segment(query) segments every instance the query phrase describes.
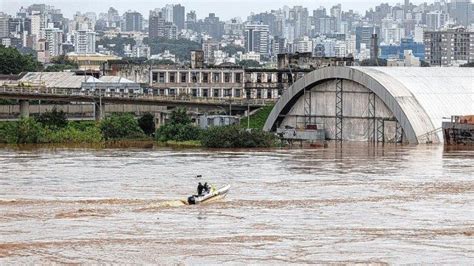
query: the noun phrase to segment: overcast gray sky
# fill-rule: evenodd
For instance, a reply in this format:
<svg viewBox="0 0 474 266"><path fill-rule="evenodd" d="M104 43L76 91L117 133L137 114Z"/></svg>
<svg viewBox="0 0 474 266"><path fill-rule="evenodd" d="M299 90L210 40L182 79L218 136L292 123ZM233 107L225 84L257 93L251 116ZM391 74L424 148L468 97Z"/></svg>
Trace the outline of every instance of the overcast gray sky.
<svg viewBox="0 0 474 266"><path fill-rule="evenodd" d="M285 5L291 6L296 5L302 5L312 10L320 6L324 6L328 8L341 2L343 10L353 9L362 12L369 8L384 2L388 2L392 4L404 2L401 0L386 0L382 1L368 0L266 0L180 0L182 1L150 0L45 0L41 1L35 0L0 0L1 11L14 15L21 6L28 6L34 3L43 3L54 6L62 10L63 14L70 19L77 10L83 12L92 11L97 13L106 12L110 6L116 7L121 14L128 10L137 10L147 18L149 10L163 6L167 4L183 4L186 8L186 13L190 10L196 10L198 17L202 18L213 12L222 19L226 20L237 16L245 18L252 12L261 12L273 9L277 9ZM421 0L412 0L411 2L417 4L424 2ZM433 1L427 0L428 3Z"/></svg>

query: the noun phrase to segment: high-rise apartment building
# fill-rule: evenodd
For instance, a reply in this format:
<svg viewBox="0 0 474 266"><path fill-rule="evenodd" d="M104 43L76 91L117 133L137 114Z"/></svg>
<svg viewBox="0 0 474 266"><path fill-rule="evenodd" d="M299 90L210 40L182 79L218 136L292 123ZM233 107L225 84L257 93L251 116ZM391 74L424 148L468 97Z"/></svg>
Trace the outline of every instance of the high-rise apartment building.
<svg viewBox="0 0 474 266"><path fill-rule="evenodd" d="M75 52L78 54L94 54L95 52L96 33L92 31L84 30L79 30L75 32Z"/></svg>
<svg viewBox="0 0 474 266"><path fill-rule="evenodd" d="M269 29L268 25L255 24L253 25L245 25L245 44L246 52L253 52L258 53L264 55L269 53Z"/></svg>
<svg viewBox="0 0 474 266"><path fill-rule="evenodd" d="M149 38L155 38L160 37L158 38L177 39L178 37L178 28L174 23L166 21L163 11L159 9L154 9L156 10L150 11L149 22Z"/></svg>
<svg viewBox="0 0 474 266"><path fill-rule="evenodd" d="M441 31L428 31L424 33L425 57L428 63L432 66L447 66L458 65L471 62L474 62L474 31L469 31L462 27Z"/></svg>
<svg viewBox="0 0 474 266"><path fill-rule="evenodd" d="M48 44L49 56L51 57L55 57L60 55L63 53L62 49L63 31L57 28L46 28L45 31L45 38Z"/></svg>
<svg viewBox="0 0 474 266"><path fill-rule="evenodd" d="M129 32L137 32L142 31L143 25L143 16L138 12L133 11L135 12L127 12L124 14L125 20L125 22L123 30Z"/></svg>
<svg viewBox="0 0 474 266"><path fill-rule="evenodd" d="M365 44L366 49L371 49L371 38L374 33L378 35L380 35L380 29L379 27L371 26L358 26L360 27L356 27L356 48L359 52L360 50L361 44Z"/></svg>
<svg viewBox="0 0 474 266"><path fill-rule="evenodd" d="M0 12L0 38L7 37L9 36L9 17L7 14Z"/></svg>
<svg viewBox="0 0 474 266"><path fill-rule="evenodd" d="M151 12L150 10L149 21L149 28L148 26L149 33L149 37L152 38L160 37L164 37L164 30L166 21L161 10L152 10Z"/></svg>
<svg viewBox="0 0 474 266"><path fill-rule="evenodd" d="M185 28L185 7L179 4L177 5L173 5L173 21L172 21L176 26L179 32L180 31Z"/></svg>
<svg viewBox="0 0 474 266"><path fill-rule="evenodd" d="M40 13L37 11L33 11L31 15L31 34L35 36L36 40L38 40L44 37L44 16Z"/></svg>
<svg viewBox="0 0 474 266"><path fill-rule="evenodd" d="M472 21L473 9L472 11L473 5L470 0L452 0L449 4L449 10L450 15L457 23L458 24L467 27Z"/></svg>

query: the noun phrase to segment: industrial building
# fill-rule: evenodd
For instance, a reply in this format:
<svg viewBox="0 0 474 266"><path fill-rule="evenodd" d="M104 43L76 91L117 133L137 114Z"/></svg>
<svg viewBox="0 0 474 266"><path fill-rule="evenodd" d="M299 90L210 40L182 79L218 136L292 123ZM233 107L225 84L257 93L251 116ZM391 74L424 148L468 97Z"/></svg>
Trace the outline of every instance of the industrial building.
<svg viewBox="0 0 474 266"><path fill-rule="evenodd" d="M441 126L443 119L456 115L465 115L474 114L474 70L470 68L442 68L398 67L394 68L382 67L327 67L313 71L297 81L283 94L275 106L265 124L265 130L277 131L278 128L294 128L300 130L319 128L324 128L326 139L342 141L400 142L411 144L426 143L438 143L443 141Z"/></svg>

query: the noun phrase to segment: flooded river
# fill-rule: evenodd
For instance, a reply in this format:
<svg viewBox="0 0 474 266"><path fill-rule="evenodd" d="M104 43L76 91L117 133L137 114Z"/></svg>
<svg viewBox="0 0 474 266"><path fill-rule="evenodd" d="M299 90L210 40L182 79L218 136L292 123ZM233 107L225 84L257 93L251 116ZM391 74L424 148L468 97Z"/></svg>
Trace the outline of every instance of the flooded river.
<svg viewBox="0 0 474 266"><path fill-rule="evenodd" d="M474 264L474 151L446 150L439 146L369 148L364 144L347 146L341 150L331 147L324 149L242 151L175 150L170 148L122 149L62 148L15 149L6 147L0 148L0 264L41 263L91 263L230 264L345 263L407 263ZM179 201L194 192L199 180L219 185L232 184L230 194L222 201L206 205L184 206ZM194 178L199 173L203 179Z"/></svg>

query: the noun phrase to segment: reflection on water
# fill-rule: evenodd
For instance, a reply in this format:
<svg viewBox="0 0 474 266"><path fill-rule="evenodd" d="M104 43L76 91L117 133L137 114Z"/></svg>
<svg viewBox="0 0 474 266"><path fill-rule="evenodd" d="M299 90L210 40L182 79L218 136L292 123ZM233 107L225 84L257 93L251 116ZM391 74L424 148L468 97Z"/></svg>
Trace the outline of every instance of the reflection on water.
<svg viewBox="0 0 474 266"><path fill-rule="evenodd" d="M0 147L0 263L159 263L164 264L279 263L406 263L471 264L474 259L474 150L444 150L442 146L398 147L368 147L362 144L346 146L342 150L331 147L324 149L247 151L243 150L211 151L192 149L155 148L149 144L145 146L99 147ZM216 185L232 184L231 192L224 200L207 205L187 206L180 201L195 191L197 173Z"/></svg>

